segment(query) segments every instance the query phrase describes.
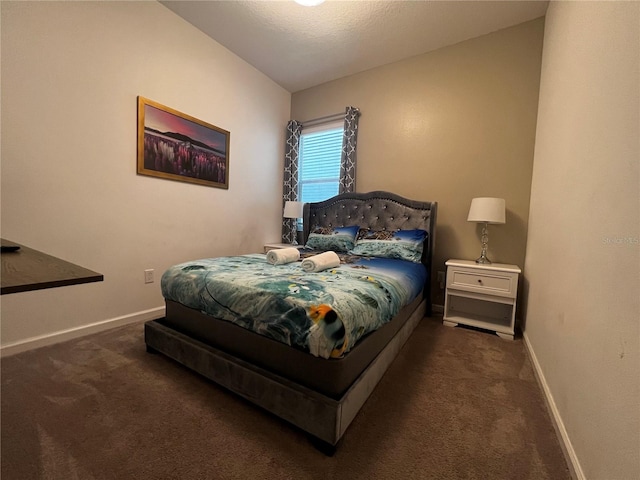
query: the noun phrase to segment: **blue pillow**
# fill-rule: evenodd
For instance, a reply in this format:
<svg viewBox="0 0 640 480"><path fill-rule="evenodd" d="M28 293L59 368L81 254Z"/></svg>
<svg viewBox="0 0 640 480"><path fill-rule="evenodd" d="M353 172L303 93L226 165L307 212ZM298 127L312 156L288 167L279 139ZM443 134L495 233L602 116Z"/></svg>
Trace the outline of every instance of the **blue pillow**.
<svg viewBox="0 0 640 480"><path fill-rule="evenodd" d="M360 230L359 226L351 226L347 227L341 227L329 228L317 227L311 231L307 240L306 247L316 250L329 250L346 252L354 248L356 236Z"/></svg>
<svg viewBox="0 0 640 480"><path fill-rule="evenodd" d="M421 229L411 230L399 230L394 232L388 231L375 231L362 229L359 234L355 246L349 253L356 255L399 259L411 261L417 263L421 263L424 242L427 236L427 232Z"/></svg>

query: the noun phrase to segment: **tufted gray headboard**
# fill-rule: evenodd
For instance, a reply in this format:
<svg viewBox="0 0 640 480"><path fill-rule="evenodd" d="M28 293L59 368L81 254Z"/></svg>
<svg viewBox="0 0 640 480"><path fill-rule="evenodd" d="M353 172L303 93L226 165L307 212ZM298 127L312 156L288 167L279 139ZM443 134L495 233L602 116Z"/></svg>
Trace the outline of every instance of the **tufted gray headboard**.
<svg viewBox="0 0 640 480"><path fill-rule="evenodd" d="M365 193L350 193L340 194L325 201L305 204L303 218L303 237L305 242L309 235L311 228L322 227L340 227L354 225L377 230L422 229L428 232L423 251L422 262L427 268L428 275L424 293L427 303L428 314L431 314L431 276L433 251L435 243L436 230L437 202L430 202L410 200L389 192L379 191Z"/></svg>

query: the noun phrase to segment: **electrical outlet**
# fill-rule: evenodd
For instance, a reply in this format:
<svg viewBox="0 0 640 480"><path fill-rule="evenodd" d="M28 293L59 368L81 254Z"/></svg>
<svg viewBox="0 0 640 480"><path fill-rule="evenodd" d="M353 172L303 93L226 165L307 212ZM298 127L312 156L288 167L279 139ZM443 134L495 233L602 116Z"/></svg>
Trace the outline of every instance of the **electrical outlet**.
<svg viewBox="0 0 640 480"><path fill-rule="evenodd" d="M148 270L144 270L144 275L145 283L153 283L154 281L154 269L146 269Z"/></svg>
<svg viewBox="0 0 640 480"><path fill-rule="evenodd" d="M445 287L445 272L443 271L438 271L437 274L437 279L439 284L439 288L442 289L446 288Z"/></svg>

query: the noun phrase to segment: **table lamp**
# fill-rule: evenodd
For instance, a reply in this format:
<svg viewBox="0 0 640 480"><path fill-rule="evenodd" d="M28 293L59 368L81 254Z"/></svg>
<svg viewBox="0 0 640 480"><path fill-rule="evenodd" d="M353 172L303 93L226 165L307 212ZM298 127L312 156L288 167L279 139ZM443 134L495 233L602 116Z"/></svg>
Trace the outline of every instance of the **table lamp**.
<svg viewBox="0 0 640 480"><path fill-rule="evenodd" d="M500 198L482 197L472 199L467 221L479 223L483 224L481 240L482 244L481 256L476 261L476 263L483 264L488 264L492 263L487 257L488 235L488 224L505 224L505 200Z"/></svg>
<svg viewBox="0 0 640 480"><path fill-rule="evenodd" d="M296 219L302 218L303 214L303 209L304 203L296 201L285 201L284 211L283 216L285 218L292 219ZM294 235L292 245L297 245L298 243ZM297 225L296 230L297 232Z"/></svg>

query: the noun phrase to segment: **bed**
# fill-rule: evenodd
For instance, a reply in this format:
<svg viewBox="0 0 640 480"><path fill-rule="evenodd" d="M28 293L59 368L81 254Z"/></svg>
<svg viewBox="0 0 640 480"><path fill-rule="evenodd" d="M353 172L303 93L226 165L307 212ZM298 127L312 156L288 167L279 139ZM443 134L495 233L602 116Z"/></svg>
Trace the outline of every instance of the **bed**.
<svg viewBox="0 0 640 480"><path fill-rule="evenodd" d="M148 351L165 355L307 432L320 449L331 455L354 418L421 319L431 313L431 276L437 208L437 203L410 200L388 192L344 193L322 202L304 204L304 243L331 241L338 238L320 235L327 232L357 231L356 247L340 253L340 265L320 272L302 272L300 261L275 266L268 263L264 254L198 260L174 266L163 275L162 285L166 306L166 317L145 323L145 340ZM387 240L424 231L419 250L412 252L411 263L402 255L400 260L374 250ZM267 312L259 323L250 319L257 314L237 311L236 305L244 305L251 299L251 308ZM242 269L249 269L251 280L233 280ZM401 265L400 279L390 278L390 269L396 267L395 262ZM369 328L362 318L376 315L377 326ZM301 249L302 258L314 259L319 252ZM356 304L366 309L349 316L343 313ZM310 329L301 333L295 327L306 321ZM327 298L337 304L322 309L322 300ZM204 297L214 297L209 306L201 303ZM338 291L350 284L350 296ZM382 276L377 276L376 267L382 268ZM225 274L235 268L233 275ZM221 296L227 290L229 297Z"/></svg>

